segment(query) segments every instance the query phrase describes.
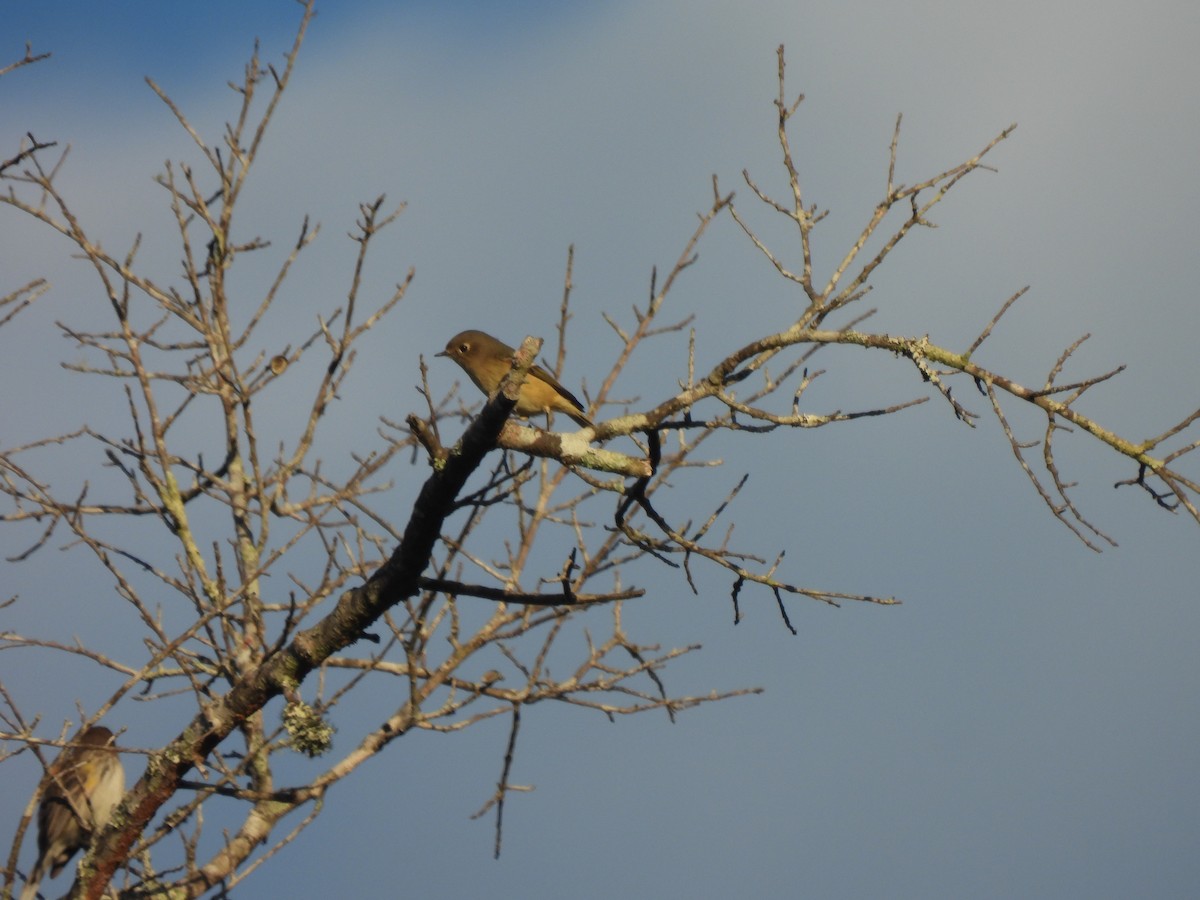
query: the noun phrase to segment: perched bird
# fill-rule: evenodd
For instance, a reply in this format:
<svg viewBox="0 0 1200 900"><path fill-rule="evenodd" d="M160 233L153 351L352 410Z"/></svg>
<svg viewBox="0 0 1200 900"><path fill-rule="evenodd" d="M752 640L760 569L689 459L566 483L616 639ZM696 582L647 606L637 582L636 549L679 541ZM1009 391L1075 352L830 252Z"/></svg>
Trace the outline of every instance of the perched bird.
<svg viewBox="0 0 1200 900"><path fill-rule="evenodd" d="M48 870L51 878L56 877L74 854L87 845L93 833L106 824L124 792L125 774L119 758L113 747L114 735L107 727L93 726L74 738L72 746L65 749L47 770L38 817L38 859L21 894L21 900L35 900L39 883Z"/></svg>
<svg viewBox="0 0 1200 900"><path fill-rule="evenodd" d="M434 355L449 358L458 364L481 390L490 397L497 389L512 367L514 348L481 331L467 330L456 335L447 343L445 350ZM554 377L539 366L533 365L520 389L514 412L522 418L549 412L563 412L582 427L594 427L577 398L563 387Z"/></svg>

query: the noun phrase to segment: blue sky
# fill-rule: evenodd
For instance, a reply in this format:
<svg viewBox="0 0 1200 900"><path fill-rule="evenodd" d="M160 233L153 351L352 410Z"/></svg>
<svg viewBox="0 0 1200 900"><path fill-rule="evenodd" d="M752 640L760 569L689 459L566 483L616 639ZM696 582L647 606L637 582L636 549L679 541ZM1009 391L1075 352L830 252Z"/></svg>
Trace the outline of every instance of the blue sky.
<svg viewBox="0 0 1200 900"><path fill-rule="evenodd" d="M1134 473L1111 453L1064 434L1057 451L1083 510L1120 545L1097 556L1047 514L979 398L980 427L965 429L937 399L899 417L719 445L725 466L709 485L673 498L676 516L752 472L733 515L743 544L788 552L788 578L821 588L901 596L901 608L788 606L798 637L782 628L770 596L743 594L743 624L732 626L727 580L708 572L698 597L670 572L643 576L647 599L626 609L626 623L647 641L705 646L668 675L680 693L762 685L765 694L689 711L674 725L651 715L610 722L574 709L530 709L513 778L537 789L509 800L503 858L491 860L491 824L467 819L488 796L503 757L504 728L405 738L330 795L320 820L242 889L245 896L327 896L355 884L357 896L492 897L1191 897L1200 875L1197 526L1112 483ZM352 385L364 401L337 410L348 436L419 409L417 361L463 327L552 337L568 243L576 245L571 388L606 368L615 350L601 316L644 302L651 266L670 267L710 197L713 172L773 239L786 239L739 180L744 167L770 192L785 188L774 138L775 46L787 44L790 89L806 93L793 139L810 201L832 211L816 241L818 274L830 272L881 196L894 116L905 114L897 178L910 183L966 158L1014 120L1017 133L934 214L940 228L915 234L875 278L873 328L964 348L1014 290L1032 285L977 360L1035 385L1067 344L1090 332L1070 371L1079 378L1126 362L1128 371L1090 397L1083 410L1131 439L1158 433L1197 407L1195 219L1200 110L1200 8L1186 2L1073 4L942 2L674 2L647 4L330 3L320 9L238 221L286 247L307 213L324 229L287 303L305 323L346 292L357 203L383 193L410 206L376 252L367 283L380 296L413 265L418 275L403 308L365 348ZM150 180L166 159L195 159L190 143L142 81L151 75L211 138L236 111L230 91L257 36L268 61L289 47L297 8L280 3L23 4L6 12L4 58L19 57L27 39L54 59L0 80L0 124L8 148L26 131L72 144L66 176L79 213L115 249L146 232L145 259L169 272L178 257L162 192ZM103 314L94 284L61 244L0 209L0 289L46 274L55 290L0 337L7 383L0 410L10 438L120 412L121 398L94 401L56 363L71 354L52 322ZM792 321L799 301L727 221L712 230L672 301L675 318L694 313L702 360ZM22 566L5 564L8 627L104 629L110 590L81 554L51 552ZM894 403L925 392L910 366L847 352L829 354L816 410ZM33 670L31 653L0 654L0 680L52 723L97 700L66 672ZM619 394L661 400L684 373L681 345L637 365ZM148 746L174 732L130 704L128 743ZM36 777L3 779L3 809L20 809ZM396 508L412 495L422 470L399 469ZM1038 418L1013 412L1025 439L1041 437ZM438 388L459 374L447 365L430 370Z"/></svg>

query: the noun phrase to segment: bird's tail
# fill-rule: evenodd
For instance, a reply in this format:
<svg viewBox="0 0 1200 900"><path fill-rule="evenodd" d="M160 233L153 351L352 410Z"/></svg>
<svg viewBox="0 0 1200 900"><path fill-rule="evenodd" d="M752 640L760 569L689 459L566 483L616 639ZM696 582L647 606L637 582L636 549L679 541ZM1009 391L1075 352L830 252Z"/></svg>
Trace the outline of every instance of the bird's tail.
<svg viewBox="0 0 1200 900"><path fill-rule="evenodd" d="M595 428L594 424L587 416L582 413L568 413L571 419L573 420L582 427L589 428Z"/></svg>

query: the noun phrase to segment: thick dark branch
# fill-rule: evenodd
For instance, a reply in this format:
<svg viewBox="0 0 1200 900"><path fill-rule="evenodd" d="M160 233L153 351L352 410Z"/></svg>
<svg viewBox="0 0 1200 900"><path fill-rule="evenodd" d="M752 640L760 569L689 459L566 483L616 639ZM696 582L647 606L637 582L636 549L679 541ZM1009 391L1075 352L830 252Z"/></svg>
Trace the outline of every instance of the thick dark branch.
<svg viewBox="0 0 1200 900"><path fill-rule="evenodd" d="M332 612L235 684L231 690L197 715L176 739L149 759L145 774L125 798L111 825L100 834L90 858L95 861L92 875L82 887L80 895L98 899L120 865L124 864L135 842L161 806L176 792L183 777L237 728L273 698L295 689L325 658L357 641L385 611L421 590L420 576L428 565L445 519L455 508L455 500L469 476L496 445L497 437L513 408L519 387L536 356L538 342L526 339L518 355L518 363L442 465L436 468L421 490L400 543L388 561L362 586L343 593Z"/></svg>

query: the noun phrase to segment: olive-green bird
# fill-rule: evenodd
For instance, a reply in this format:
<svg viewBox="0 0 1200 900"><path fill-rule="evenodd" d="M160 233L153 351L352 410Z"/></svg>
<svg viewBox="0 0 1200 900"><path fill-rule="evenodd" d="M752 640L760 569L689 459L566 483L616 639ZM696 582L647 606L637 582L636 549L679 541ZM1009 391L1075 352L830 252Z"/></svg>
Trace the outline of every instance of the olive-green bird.
<svg viewBox="0 0 1200 900"><path fill-rule="evenodd" d="M460 366L481 391L490 397L495 393L503 379L511 369L515 349L486 333L476 330L467 330L455 335L436 356L449 358ZM548 412L562 412L583 427L594 427L579 400L540 366L533 365L522 385L514 411L522 418Z"/></svg>

